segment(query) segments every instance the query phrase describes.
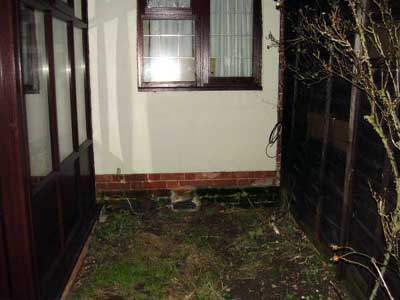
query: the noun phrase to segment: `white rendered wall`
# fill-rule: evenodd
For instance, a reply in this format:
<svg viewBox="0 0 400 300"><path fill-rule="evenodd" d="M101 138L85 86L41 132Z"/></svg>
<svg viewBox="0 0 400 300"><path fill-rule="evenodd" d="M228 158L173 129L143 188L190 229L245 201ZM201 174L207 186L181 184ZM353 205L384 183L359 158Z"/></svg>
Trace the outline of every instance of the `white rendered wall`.
<svg viewBox="0 0 400 300"><path fill-rule="evenodd" d="M278 48L267 49L267 37L271 31L275 37L279 37L279 12L275 8L275 2L271 0L262 0L263 8L263 91L229 91L145 92L138 92L137 87L136 38L136 0L89 0L89 22L90 60L94 145L96 174L115 174L118 167L124 174L141 173L207 172L230 171L253 171L276 170L276 161L265 156L265 142L277 120L278 78L279 66Z"/></svg>

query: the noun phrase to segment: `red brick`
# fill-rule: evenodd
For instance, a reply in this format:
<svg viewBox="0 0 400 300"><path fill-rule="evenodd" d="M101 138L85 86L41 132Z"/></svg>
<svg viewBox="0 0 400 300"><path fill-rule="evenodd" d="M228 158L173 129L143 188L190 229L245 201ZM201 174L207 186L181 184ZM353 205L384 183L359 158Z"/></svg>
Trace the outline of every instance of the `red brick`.
<svg viewBox="0 0 400 300"><path fill-rule="evenodd" d="M110 190L129 190L130 188L130 183L122 183L116 182L112 182L107 184L107 189Z"/></svg>
<svg viewBox="0 0 400 300"><path fill-rule="evenodd" d="M198 186L201 182L202 181L190 180L186 180L182 181L179 181L180 186L183 187Z"/></svg>
<svg viewBox="0 0 400 300"><path fill-rule="evenodd" d="M97 175L96 178L96 182L112 182L113 180L113 176L111 175Z"/></svg>
<svg viewBox="0 0 400 300"><path fill-rule="evenodd" d="M160 174L160 180L184 180L185 178L185 174L181 173L169 173L167 174Z"/></svg>
<svg viewBox="0 0 400 300"><path fill-rule="evenodd" d="M117 182L123 181L124 179L124 175L120 174L122 175L112 175L112 181Z"/></svg>
<svg viewBox="0 0 400 300"><path fill-rule="evenodd" d="M232 173L230 172L205 172L201 173L196 173L195 175L195 179L199 179L200 180L204 179L206 180L223 179L232 178Z"/></svg>
<svg viewBox="0 0 400 300"><path fill-rule="evenodd" d="M247 179L251 178L250 172L233 172L233 178L240 178Z"/></svg>
<svg viewBox="0 0 400 300"><path fill-rule="evenodd" d="M217 177L217 173L209 173L211 172L207 173L206 172L202 173L195 173L195 179L198 180L215 179Z"/></svg>
<svg viewBox="0 0 400 300"><path fill-rule="evenodd" d="M219 172L215 178L216 179L231 179L235 178L234 176L234 172Z"/></svg>
<svg viewBox="0 0 400 300"><path fill-rule="evenodd" d="M209 172L187 173L142 174L112 175L96 175L96 186L99 191L103 191L134 190L138 191L143 190L155 190L178 189L189 187L227 187L261 185L261 186L274 184L275 185L279 184L279 180L276 171L260 171L248 172Z"/></svg>
<svg viewBox="0 0 400 300"><path fill-rule="evenodd" d="M220 186L216 183L221 180L205 180L203 186L208 187L213 187Z"/></svg>
<svg viewBox="0 0 400 300"><path fill-rule="evenodd" d="M220 179L231 179L235 178L234 176L234 172L220 172L217 178Z"/></svg>
<svg viewBox="0 0 400 300"><path fill-rule="evenodd" d="M214 180L214 186L221 187L233 187L237 185L237 180L229 179L224 179L220 180Z"/></svg>
<svg viewBox="0 0 400 300"><path fill-rule="evenodd" d="M130 175L125 175L125 180L129 182L142 181L147 181L147 175L145 174L128 174Z"/></svg>
<svg viewBox="0 0 400 300"><path fill-rule="evenodd" d="M258 179L263 178L263 176L262 172L258 171L259 172L250 172L249 174L249 178L253 178Z"/></svg>
<svg viewBox="0 0 400 300"><path fill-rule="evenodd" d="M146 189L152 190L155 189L166 189L166 182L156 181L152 182L144 182L143 184L143 188Z"/></svg>
<svg viewBox="0 0 400 300"><path fill-rule="evenodd" d="M161 177L160 174L148 174L148 180L151 181L159 181Z"/></svg>
<svg viewBox="0 0 400 300"><path fill-rule="evenodd" d="M276 172L274 171L256 171L258 172L253 172L250 174L250 178L258 178L258 179L274 177Z"/></svg>
<svg viewBox="0 0 400 300"><path fill-rule="evenodd" d="M143 187L143 182L139 182L139 181L137 182L131 182L130 184L130 188L133 190L141 190Z"/></svg>
<svg viewBox="0 0 400 300"><path fill-rule="evenodd" d="M265 171L265 175L268 177L275 177L276 175L276 171Z"/></svg>
<svg viewBox="0 0 400 300"><path fill-rule="evenodd" d="M185 173L185 180L194 180L196 177L196 173Z"/></svg>
<svg viewBox="0 0 400 300"><path fill-rule="evenodd" d="M180 181L180 185L183 187L204 187L213 186L213 180L186 180L184 181Z"/></svg>
<svg viewBox="0 0 400 300"><path fill-rule="evenodd" d="M166 188L171 189L173 189L181 187L180 182L178 181L167 181L166 184Z"/></svg>
<svg viewBox="0 0 400 300"><path fill-rule="evenodd" d="M254 181L253 186L272 186L275 179L274 177L268 177L266 178L258 179Z"/></svg>

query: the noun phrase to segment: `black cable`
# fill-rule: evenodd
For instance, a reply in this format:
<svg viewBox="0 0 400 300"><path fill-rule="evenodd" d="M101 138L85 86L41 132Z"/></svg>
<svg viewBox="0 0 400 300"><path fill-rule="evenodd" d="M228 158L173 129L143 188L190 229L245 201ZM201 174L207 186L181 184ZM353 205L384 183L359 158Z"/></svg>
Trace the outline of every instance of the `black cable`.
<svg viewBox="0 0 400 300"><path fill-rule="evenodd" d="M269 152L270 148L276 143L281 135L282 129L282 122L280 121L275 125L270 134L267 145L265 151L267 157L272 159L277 157L276 155L274 156L270 155Z"/></svg>

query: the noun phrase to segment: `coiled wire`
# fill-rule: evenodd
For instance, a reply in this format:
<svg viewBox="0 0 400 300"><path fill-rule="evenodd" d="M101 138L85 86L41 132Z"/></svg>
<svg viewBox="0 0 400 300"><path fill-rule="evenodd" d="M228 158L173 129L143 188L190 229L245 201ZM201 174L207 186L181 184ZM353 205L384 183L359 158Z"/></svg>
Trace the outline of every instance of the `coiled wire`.
<svg viewBox="0 0 400 300"><path fill-rule="evenodd" d="M272 147L273 147L280 137L282 132L282 122L280 121L275 125L270 134L268 139L265 151L267 157L272 159L277 157L277 155L274 156L269 154L270 151Z"/></svg>

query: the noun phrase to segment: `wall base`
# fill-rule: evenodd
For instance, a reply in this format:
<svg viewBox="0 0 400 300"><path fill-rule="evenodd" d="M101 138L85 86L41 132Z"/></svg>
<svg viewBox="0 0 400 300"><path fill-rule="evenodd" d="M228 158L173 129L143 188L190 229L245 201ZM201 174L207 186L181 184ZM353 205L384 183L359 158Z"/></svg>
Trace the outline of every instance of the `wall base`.
<svg viewBox="0 0 400 300"><path fill-rule="evenodd" d="M98 193L109 192L134 191L146 191L151 192L186 189L209 188L235 188L260 187L279 186L279 181L276 171L255 171L251 172L217 172L195 173L171 173L149 174L112 175L96 175L96 187Z"/></svg>

